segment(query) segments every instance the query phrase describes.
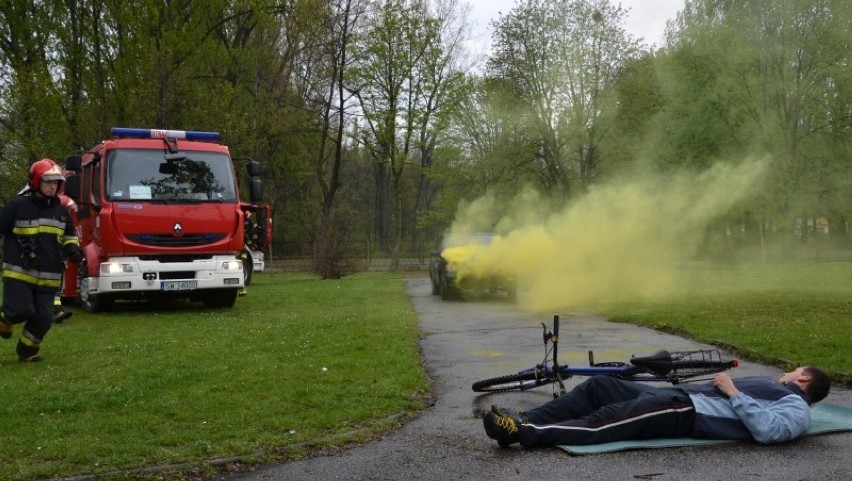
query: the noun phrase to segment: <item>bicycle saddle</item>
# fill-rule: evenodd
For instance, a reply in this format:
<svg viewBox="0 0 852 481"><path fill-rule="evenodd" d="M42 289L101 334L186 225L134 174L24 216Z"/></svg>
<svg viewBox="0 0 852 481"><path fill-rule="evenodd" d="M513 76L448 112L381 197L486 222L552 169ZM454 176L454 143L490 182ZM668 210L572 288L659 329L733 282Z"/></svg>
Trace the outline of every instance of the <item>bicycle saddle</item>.
<svg viewBox="0 0 852 481"><path fill-rule="evenodd" d="M655 374L661 376L666 376L672 371L672 358L670 353L665 350L661 350L652 354L638 357L635 356L631 358L631 364L643 367L651 371Z"/></svg>

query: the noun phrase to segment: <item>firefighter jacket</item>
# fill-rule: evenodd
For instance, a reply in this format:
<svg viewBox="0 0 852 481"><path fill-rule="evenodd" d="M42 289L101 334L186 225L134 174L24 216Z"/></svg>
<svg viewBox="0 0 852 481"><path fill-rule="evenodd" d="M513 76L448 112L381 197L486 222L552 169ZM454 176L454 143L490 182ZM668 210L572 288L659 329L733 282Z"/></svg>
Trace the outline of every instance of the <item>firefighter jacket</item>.
<svg viewBox="0 0 852 481"><path fill-rule="evenodd" d="M59 198L48 198L34 194L15 197L0 210L0 233L3 237L3 268L2 273L4 280L14 279L44 290L56 290L60 288L62 273L64 269L63 260L68 257L79 261L81 257L80 245L67 208L61 204Z"/></svg>

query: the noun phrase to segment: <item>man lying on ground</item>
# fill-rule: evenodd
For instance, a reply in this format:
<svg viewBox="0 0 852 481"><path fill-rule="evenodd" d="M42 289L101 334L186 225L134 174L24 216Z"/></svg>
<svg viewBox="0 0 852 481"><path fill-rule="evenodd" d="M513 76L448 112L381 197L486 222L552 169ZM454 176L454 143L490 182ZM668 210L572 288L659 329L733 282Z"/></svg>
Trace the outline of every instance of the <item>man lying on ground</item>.
<svg viewBox="0 0 852 481"><path fill-rule="evenodd" d="M495 406L484 417L485 433L503 447L519 442L524 448L565 445L585 445L627 440L686 437L731 440L753 440L764 445L789 441L806 433L810 424L809 406L826 398L830 388L830 377L817 367L805 366L783 374L778 381L763 377L751 377L734 380L726 373L717 374L712 382L697 384L684 384L673 387L655 387L639 382L627 381L607 376L592 376L566 394L534 409L514 414Z"/></svg>

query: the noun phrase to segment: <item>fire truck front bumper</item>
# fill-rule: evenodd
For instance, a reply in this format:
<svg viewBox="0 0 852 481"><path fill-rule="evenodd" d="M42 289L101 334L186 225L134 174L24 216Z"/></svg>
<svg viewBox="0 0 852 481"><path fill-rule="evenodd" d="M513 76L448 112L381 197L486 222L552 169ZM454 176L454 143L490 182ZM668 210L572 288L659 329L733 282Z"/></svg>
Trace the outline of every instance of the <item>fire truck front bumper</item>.
<svg viewBox="0 0 852 481"><path fill-rule="evenodd" d="M100 273L97 285L92 291L100 294L111 293L151 292L156 291L164 293L178 293L197 290L230 288L239 289L244 287L243 263L235 256L214 256L208 259L197 259L186 261L143 260L135 257L112 258L100 264Z"/></svg>

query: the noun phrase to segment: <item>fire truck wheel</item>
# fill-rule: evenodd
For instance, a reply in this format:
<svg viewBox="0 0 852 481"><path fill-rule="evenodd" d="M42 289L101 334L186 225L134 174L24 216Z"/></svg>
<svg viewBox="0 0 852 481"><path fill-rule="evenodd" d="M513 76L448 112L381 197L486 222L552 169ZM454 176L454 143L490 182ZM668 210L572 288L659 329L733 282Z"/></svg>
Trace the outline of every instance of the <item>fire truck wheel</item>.
<svg viewBox="0 0 852 481"><path fill-rule="evenodd" d="M213 308L230 308L235 304L238 294L239 289L212 289L205 293L203 300L204 307Z"/></svg>

